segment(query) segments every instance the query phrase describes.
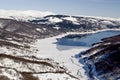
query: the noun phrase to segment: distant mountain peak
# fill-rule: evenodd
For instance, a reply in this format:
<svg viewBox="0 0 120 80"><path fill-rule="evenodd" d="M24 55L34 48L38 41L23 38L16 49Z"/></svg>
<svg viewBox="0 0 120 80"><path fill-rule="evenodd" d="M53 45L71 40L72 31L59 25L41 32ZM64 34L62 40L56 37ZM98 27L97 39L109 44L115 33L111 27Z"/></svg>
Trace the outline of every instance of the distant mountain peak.
<svg viewBox="0 0 120 80"><path fill-rule="evenodd" d="M71 20L74 15L73 16L71 15L63 15L65 14L58 15L50 11L46 11L32 10L10 10L0 9L0 18L17 19L15 20L26 20L24 21L28 20L31 20L32 18L32 20L36 18L46 17L44 16L48 17L52 16L56 17L60 17L58 18L63 17L70 17L69 20L71 17ZM78 17L93 18L100 19L111 20L120 21L120 18L114 18L106 17L92 16L78 15L76 16Z"/></svg>
<svg viewBox="0 0 120 80"><path fill-rule="evenodd" d="M41 12L43 11L31 10L8 10L0 9L0 18L4 18L15 19L20 19L18 20L23 19L25 20L38 17L43 17L48 15L52 15L55 14L49 11Z"/></svg>

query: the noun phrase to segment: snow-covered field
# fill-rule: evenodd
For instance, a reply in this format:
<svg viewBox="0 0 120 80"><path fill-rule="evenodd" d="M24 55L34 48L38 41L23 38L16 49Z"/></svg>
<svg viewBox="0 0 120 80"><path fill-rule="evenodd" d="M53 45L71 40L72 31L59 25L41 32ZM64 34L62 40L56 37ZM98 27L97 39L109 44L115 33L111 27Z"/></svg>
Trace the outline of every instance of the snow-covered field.
<svg viewBox="0 0 120 80"><path fill-rule="evenodd" d="M60 50L57 48L57 44L54 44L57 42L56 38L60 38L66 35L59 35L61 36L51 37L53 38L48 38L40 40L37 41L33 46L35 47L39 50L37 54L37 57L47 58L51 58L52 59L56 62L58 62L60 66L65 67L67 70L68 68L69 73L77 77L78 77L83 80L87 80L87 76L85 76L84 69L82 67L84 66L78 62L78 61L74 56L79 53L79 52L88 49L85 47L77 47L70 49L66 49L64 48L68 48L71 46L59 46L64 49L62 50Z"/></svg>

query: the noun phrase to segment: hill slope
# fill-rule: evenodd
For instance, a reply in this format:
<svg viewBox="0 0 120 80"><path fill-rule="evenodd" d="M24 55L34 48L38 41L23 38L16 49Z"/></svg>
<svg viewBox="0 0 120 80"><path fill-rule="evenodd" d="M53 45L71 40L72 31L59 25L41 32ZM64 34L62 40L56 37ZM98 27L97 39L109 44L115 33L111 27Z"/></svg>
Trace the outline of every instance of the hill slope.
<svg viewBox="0 0 120 80"><path fill-rule="evenodd" d="M102 39L102 42L94 44L93 47L86 51L82 53L81 52L81 57L84 56L83 59L84 60L80 60L84 63L82 64L85 64L86 69L88 69L87 71L88 75L91 79L95 79L95 77L100 78L98 79L109 80L116 80L120 78L120 73L119 75L120 69L120 53L119 55L120 51L120 35L116 35L118 36L115 36L107 38Z"/></svg>

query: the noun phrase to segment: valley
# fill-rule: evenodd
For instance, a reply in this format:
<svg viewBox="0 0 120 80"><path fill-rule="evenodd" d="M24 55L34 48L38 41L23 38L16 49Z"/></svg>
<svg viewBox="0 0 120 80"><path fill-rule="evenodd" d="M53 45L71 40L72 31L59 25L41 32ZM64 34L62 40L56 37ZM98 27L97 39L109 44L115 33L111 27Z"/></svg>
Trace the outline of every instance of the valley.
<svg viewBox="0 0 120 80"><path fill-rule="evenodd" d="M91 48L95 45L100 42L102 44L101 39L113 36L119 35L120 33L120 21L116 19L111 20L109 19L100 18L88 17L73 16L65 15L46 15L48 16L40 17L32 17L28 16L27 18L13 16L9 18L9 17L0 18L0 79L9 80L62 80L94 80L99 79L99 76L95 77L94 73L90 72L94 69L91 62L91 65L84 63L84 59L87 63L88 58L92 56L93 55L89 55L95 53L97 48L93 49L93 53L92 52ZM88 67L89 66L91 68L86 68L86 66ZM97 70L98 73L101 70ZM119 39L118 42L119 44ZM89 52L90 49L90 54Z"/></svg>

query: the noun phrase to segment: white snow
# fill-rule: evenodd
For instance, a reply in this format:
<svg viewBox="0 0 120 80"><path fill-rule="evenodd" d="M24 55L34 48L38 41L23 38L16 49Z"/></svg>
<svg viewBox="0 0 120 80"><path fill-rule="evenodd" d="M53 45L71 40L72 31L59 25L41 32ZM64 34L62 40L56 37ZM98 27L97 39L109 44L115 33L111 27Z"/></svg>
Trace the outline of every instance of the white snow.
<svg viewBox="0 0 120 80"><path fill-rule="evenodd" d="M4 76L5 77L10 79L8 80L22 80L23 77L14 70L13 69L9 69L1 68L0 71L0 76Z"/></svg>
<svg viewBox="0 0 120 80"><path fill-rule="evenodd" d="M115 25L113 22L109 21L101 21L101 23L108 25Z"/></svg>
<svg viewBox="0 0 120 80"><path fill-rule="evenodd" d="M43 31L39 28L36 28L37 31L41 32Z"/></svg>
<svg viewBox="0 0 120 80"><path fill-rule="evenodd" d="M68 20L73 22L77 22L77 19L70 16L71 17L66 17L62 19Z"/></svg>
<svg viewBox="0 0 120 80"><path fill-rule="evenodd" d="M51 73L48 73L44 74L34 74L33 76L37 77L39 80L77 80L73 78L72 78L69 76L65 74L59 74L55 73L57 74Z"/></svg>
<svg viewBox="0 0 120 80"><path fill-rule="evenodd" d="M108 17L97 16L93 16L81 15L74 15L76 16L88 18L94 18L98 19L111 20L116 21L120 21L120 18Z"/></svg>
<svg viewBox="0 0 120 80"><path fill-rule="evenodd" d="M59 30L60 28L61 27L56 27L58 26L52 28Z"/></svg>
<svg viewBox="0 0 120 80"><path fill-rule="evenodd" d="M38 17L38 18L49 15L53 15L54 13L47 11L44 12L35 10L8 10L0 9L0 18L11 18L9 19L14 18L18 20L22 19L26 20L31 19Z"/></svg>
<svg viewBox="0 0 120 80"><path fill-rule="evenodd" d="M72 23L77 25L78 24L79 24L77 19L73 17L69 16L71 17L66 17L62 19L64 19L72 22Z"/></svg>
<svg viewBox="0 0 120 80"><path fill-rule="evenodd" d="M87 20L86 18L86 21L88 21L92 23L95 23L99 20L95 19L89 19Z"/></svg>
<svg viewBox="0 0 120 80"><path fill-rule="evenodd" d="M49 20L50 22L55 23L62 22L62 20L58 18L52 17L50 17Z"/></svg>

